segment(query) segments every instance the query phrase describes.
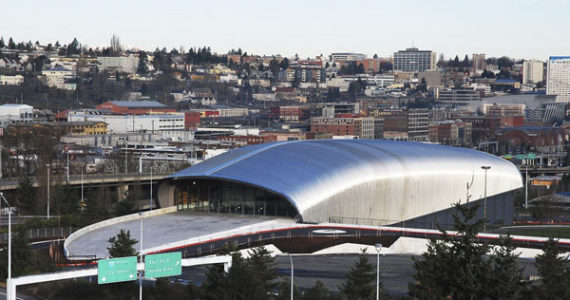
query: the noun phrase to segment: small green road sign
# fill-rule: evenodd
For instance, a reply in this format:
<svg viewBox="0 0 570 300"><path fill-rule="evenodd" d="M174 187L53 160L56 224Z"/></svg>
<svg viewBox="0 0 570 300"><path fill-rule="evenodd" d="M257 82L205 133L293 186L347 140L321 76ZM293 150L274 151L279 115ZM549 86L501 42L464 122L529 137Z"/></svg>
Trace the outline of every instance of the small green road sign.
<svg viewBox="0 0 570 300"><path fill-rule="evenodd" d="M173 252L171 253L166 253L150 255L145 255L145 278L154 278L179 275L182 273L181 258L182 260L181 252Z"/></svg>
<svg viewBox="0 0 570 300"><path fill-rule="evenodd" d="M126 281L129 281L137 279L137 256L131 256L129 257L124 257L100 260L98 262L98 283L103 284Z"/></svg>

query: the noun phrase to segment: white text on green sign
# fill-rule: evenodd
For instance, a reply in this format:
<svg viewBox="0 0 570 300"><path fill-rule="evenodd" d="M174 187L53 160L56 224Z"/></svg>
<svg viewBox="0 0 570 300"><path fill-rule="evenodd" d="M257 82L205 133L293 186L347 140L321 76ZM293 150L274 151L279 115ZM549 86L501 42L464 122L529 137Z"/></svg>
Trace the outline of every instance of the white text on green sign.
<svg viewBox="0 0 570 300"><path fill-rule="evenodd" d="M98 283L102 284L125 281L135 280L137 277L137 256L131 256L129 257L125 257L100 260L98 260Z"/></svg>
<svg viewBox="0 0 570 300"><path fill-rule="evenodd" d="M167 253L148 255L145 256L145 278L153 278L171 276L176 276L182 274L181 257L181 252L174 252L172 253Z"/></svg>

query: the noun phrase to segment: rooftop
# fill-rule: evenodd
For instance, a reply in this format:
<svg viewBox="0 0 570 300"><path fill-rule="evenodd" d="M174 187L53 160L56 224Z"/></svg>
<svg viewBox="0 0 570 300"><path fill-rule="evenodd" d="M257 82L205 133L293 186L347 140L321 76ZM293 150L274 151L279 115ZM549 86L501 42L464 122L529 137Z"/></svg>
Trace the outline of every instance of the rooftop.
<svg viewBox="0 0 570 300"><path fill-rule="evenodd" d="M145 100L141 101L109 101L113 104L119 106L133 108L166 108L167 106L157 101Z"/></svg>

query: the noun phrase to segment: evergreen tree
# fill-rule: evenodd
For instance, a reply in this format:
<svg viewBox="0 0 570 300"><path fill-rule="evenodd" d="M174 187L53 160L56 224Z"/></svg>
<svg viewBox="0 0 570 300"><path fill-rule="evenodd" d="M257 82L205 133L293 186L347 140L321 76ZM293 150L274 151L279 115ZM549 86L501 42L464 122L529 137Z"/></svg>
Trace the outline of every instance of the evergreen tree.
<svg viewBox="0 0 570 300"><path fill-rule="evenodd" d="M73 55L80 54L80 46L78 40L77 42L77 38L74 38L72 42L67 46L67 54L68 56Z"/></svg>
<svg viewBox="0 0 570 300"><path fill-rule="evenodd" d="M326 300L330 299L330 294L329 292L324 285L320 280L317 280L314 286L307 290L307 291L303 296L302 300Z"/></svg>
<svg viewBox="0 0 570 300"><path fill-rule="evenodd" d="M15 49L16 47L16 45L13 39L11 38L13 37L10 37L8 43L8 48L11 49Z"/></svg>
<svg viewBox="0 0 570 300"><path fill-rule="evenodd" d="M427 252L423 253L421 259L414 259L414 267L417 272L413 277L417 282L409 284L409 292L411 296L420 299L439 299L443 298L462 299L483 299L487 293L486 283L490 282L491 263L485 256L489 250L489 246L485 243L481 244L477 238L477 234L483 228L484 220L473 220L480 205L462 206L457 202L454 207L458 213L453 214L455 228L458 232L455 238L448 235L446 231L440 228L442 235L440 240L431 239L428 245ZM501 284L499 281L493 284Z"/></svg>
<svg viewBox="0 0 570 300"><path fill-rule="evenodd" d="M471 64L469 60L468 55L465 55L464 59L462 63L462 67L465 69L469 68Z"/></svg>
<svg viewBox="0 0 570 300"><path fill-rule="evenodd" d="M37 190L33 186L30 176L24 173L19 180L18 191L16 199L16 203L15 207L17 207L25 214L31 214L35 213L35 207L37 195Z"/></svg>
<svg viewBox="0 0 570 300"><path fill-rule="evenodd" d="M536 295L538 299L570 299L570 263L565 259L559 256L561 252L558 246L558 241L550 238L544 245L543 254L537 255L536 258L536 266L541 279L542 284L536 288Z"/></svg>
<svg viewBox="0 0 570 300"><path fill-rule="evenodd" d="M3 37L0 37L0 48L2 48L6 47L6 45Z"/></svg>
<svg viewBox="0 0 570 300"><path fill-rule="evenodd" d="M256 247L251 250L250 255L248 259L248 266L251 271L253 276L259 279L262 285L262 286L256 288L262 288L266 294L272 291L277 287L277 283L273 282L277 279L277 265L274 258L270 256L270 252L266 248L262 247Z"/></svg>
<svg viewBox="0 0 570 300"><path fill-rule="evenodd" d="M279 282L278 287L278 293L277 297L274 298L277 300L287 300L291 299L291 281L289 277L284 277L283 280ZM293 290L293 299L301 299L301 294L297 285L295 284L294 283Z"/></svg>
<svg viewBox="0 0 570 300"><path fill-rule="evenodd" d="M79 203L77 195L71 188L69 185L61 185L59 184L54 187L54 201L55 211L60 215L72 214L77 212L79 208Z"/></svg>
<svg viewBox="0 0 570 300"><path fill-rule="evenodd" d="M234 244L225 246L220 253L227 254L231 253L233 259L231 268L228 273L223 273L221 266L212 266L207 269L206 276L207 280L202 287L202 292L205 299L219 300L260 299L258 300L267 299L268 293L272 291L275 286L273 282L276 277L276 272L274 259L269 256L269 252L263 248L253 249L250 258L246 259L242 257L240 253L236 251L236 248Z"/></svg>
<svg viewBox="0 0 570 300"><path fill-rule="evenodd" d="M54 266L49 263L49 258L43 256L33 250L29 244L30 242L27 236L27 231L25 226L18 226L12 236L12 277L16 277L35 273L53 271ZM7 248L5 248L0 253L0 278L5 279L7 276ZM2 246L7 247L7 243Z"/></svg>
<svg viewBox="0 0 570 300"><path fill-rule="evenodd" d="M344 297L350 300L371 299L375 298L376 292L376 276L375 267L368 261L368 257L364 248L358 258L358 262L352 267L350 272L347 277L347 281L339 288Z"/></svg>
<svg viewBox="0 0 570 300"><path fill-rule="evenodd" d="M523 268L519 267L516 261L518 254L514 252L516 248L513 244L512 239L508 236L501 236L499 243L500 247L495 249L490 258L492 266L489 279L491 280L485 284L488 295L487 298L494 299L520 299L527 290L527 286L523 280Z"/></svg>
<svg viewBox="0 0 570 300"><path fill-rule="evenodd" d="M139 61L137 69L137 73L143 75L147 74L148 73L148 69L147 64L148 60L146 52L142 51L140 51L139 54Z"/></svg>
<svg viewBox="0 0 570 300"><path fill-rule="evenodd" d="M119 233L115 236L110 238L108 241L111 245L107 249L111 257L116 257L137 256L138 252L134 249L134 245L138 242L136 239L130 239L130 230L124 231L122 228Z"/></svg>

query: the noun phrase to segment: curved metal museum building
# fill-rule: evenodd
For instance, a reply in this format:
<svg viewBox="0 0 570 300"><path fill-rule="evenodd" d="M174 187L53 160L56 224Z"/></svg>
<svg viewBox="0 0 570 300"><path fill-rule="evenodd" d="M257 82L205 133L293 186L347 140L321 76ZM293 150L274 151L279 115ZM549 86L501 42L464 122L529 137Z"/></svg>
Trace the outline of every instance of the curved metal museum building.
<svg viewBox="0 0 570 300"><path fill-rule="evenodd" d="M486 186L488 219L493 223L512 223L513 191L522 187L522 178L516 167L510 162L489 154L473 150L439 145L381 140L315 140L311 141L297 141L263 144L236 149L210 159L172 175L159 186L158 199L162 208L175 205L181 210L236 214L287 216L305 222L336 222L375 225L397 224L404 222L430 223L450 221L450 206L459 201L465 203L469 193L471 202L483 201ZM486 174L482 166L490 166Z"/></svg>

